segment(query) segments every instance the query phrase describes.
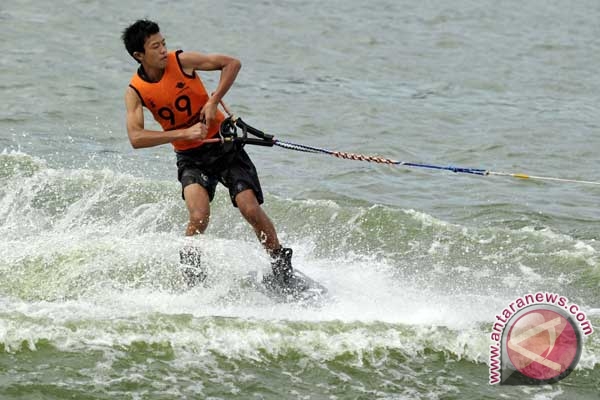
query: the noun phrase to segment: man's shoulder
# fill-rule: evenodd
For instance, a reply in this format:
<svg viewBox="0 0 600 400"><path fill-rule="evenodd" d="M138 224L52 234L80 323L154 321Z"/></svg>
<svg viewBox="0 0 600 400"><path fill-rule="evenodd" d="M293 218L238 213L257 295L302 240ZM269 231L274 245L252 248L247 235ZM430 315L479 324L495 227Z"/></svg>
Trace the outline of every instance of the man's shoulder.
<svg viewBox="0 0 600 400"><path fill-rule="evenodd" d="M128 87L129 87L133 85L139 80L141 79L140 74L140 70L138 67L131 75L131 77L128 83Z"/></svg>
<svg viewBox="0 0 600 400"><path fill-rule="evenodd" d="M124 96L125 98L126 105L129 107L135 107L139 105L145 106L144 102L139 92L135 87L130 84L126 88Z"/></svg>
<svg viewBox="0 0 600 400"><path fill-rule="evenodd" d="M168 56L169 58L173 58L179 60L180 56L184 53L184 51L180 49L179 49L172 51L168 52Z"/></svg>
<svg viewBox="0 0 600 400"><path fill-rule="evenodd" d="M128 84L125 89L125 93L124 93L126 97L131 97L133 96L138 97L138 94L136 89L130 84Z"/></svg>
<svg viewBox="0 0 600 400"><path fill-rule="evenodd" d="M137 96L137 90L130 84L129 83L125 89L125 95L128 96Z"/></svg>

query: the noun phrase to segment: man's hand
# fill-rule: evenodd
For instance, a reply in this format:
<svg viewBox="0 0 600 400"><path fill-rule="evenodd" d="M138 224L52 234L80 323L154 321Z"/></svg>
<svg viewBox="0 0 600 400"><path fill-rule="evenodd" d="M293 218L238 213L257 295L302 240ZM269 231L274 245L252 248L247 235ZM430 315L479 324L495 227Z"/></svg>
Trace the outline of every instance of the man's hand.
<svg viewBox="0 0 600 400"><path fill-rule="evenodd" d="M199 122L184 130L184 140L204 140L208 133L208 129L206 124Z"/></svg>
<svg viewBox="0 0 600 400"><path fill-rule="evenodd" d="M206 127L210 127L214 120L215 120L217 109L218 103L213 101L210 98L209 100L204 106L200 112L200 119L205 121Z"/></svg>

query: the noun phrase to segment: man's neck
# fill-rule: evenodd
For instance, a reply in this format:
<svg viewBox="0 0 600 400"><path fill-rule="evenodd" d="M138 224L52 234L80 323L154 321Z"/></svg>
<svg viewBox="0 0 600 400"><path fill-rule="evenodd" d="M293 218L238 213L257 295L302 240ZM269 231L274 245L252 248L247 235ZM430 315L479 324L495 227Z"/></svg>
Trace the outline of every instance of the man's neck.
<svg viewBox="0 0 600 400"><path fill-rule="evenodd" d="M164 73L164 69L150 68L152 67L145 66L142 64L139 69L138 71L140 76L145 80L149 82L156 82L160 81Z"/></svg>

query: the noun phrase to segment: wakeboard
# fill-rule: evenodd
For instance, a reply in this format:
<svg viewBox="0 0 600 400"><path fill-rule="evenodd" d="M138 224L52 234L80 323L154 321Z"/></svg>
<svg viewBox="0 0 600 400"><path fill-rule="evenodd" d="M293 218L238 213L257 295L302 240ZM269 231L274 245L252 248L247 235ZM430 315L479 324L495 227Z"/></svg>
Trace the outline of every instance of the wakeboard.
<svg viewBox="0 0 600 400"><path fill-rule="evenodd" d="M313 304L318 303L326 298L327 294L327 288L320 283L309 277L297 269L293 269L293 274L287 283L284 283L279 280L271 273L263 274L258 271L249 272L246 277L246 282L255 289L273 300L280 302L294 302L306 304Z"/></svg>

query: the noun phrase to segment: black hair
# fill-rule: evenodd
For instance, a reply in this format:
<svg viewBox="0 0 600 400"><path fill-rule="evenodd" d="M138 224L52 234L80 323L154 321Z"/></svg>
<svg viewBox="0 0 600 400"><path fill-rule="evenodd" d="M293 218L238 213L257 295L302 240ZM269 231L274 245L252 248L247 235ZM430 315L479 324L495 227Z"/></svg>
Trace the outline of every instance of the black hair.
<svg viewBox="0 0 600 400"><path fill-rule="evenodd" d="M158 24L152 21L145 19L141 20L138 20L123 31L122 35L122 39L127 50L130 55L139 62L133 55L134 52L139 52L144 53L144 44L146 39L152 35L159 33L160 31Z"/></svg>

